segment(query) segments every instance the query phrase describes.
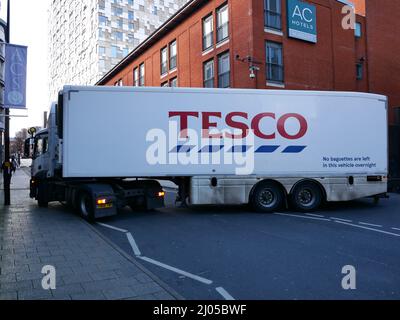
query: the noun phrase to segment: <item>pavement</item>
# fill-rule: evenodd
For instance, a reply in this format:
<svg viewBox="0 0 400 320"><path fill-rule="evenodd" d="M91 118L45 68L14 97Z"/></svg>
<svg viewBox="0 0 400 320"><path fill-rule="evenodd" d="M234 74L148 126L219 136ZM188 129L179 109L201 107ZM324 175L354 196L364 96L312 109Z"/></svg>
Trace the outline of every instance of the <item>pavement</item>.
<svg viewBox="0 0 400 320"><path fill-rule="evenodd" d="M11 207L5 207L0 201L0 300L36 300L40 299L61 300L117 300L122 299L145 300L174 300L183 298L135 259L124 252L112 243L87 223L60 204L50 205L48 209L38 208L35 202L29 198L29 167L23 167L18 169L12 179L12 203ZM45 290L42 286L42 281L45 275L42 271L44 266L51 266L55 268L56 276L56 289ZM0 198L3 202L3 188L1 183L0 188Z"/></svg>

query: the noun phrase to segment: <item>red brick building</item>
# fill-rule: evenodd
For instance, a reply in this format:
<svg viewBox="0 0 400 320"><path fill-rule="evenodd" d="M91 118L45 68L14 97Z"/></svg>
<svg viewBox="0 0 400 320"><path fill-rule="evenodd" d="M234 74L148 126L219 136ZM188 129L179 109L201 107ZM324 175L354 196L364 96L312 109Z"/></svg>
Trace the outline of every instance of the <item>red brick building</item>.
<svg viewBox="0 0 400 320"><path fill-rule="evenodd" d="M267 89L334 90L357 91L381 93L389 96L390 112L390 122L394 123L396 119L394 108L400 106L400 36L400 22L395 13L400 11L400 1L384 0L353 0L356 11L356 29L344 29L342 24L346 17L342 10L347 0L192 0L179 11L100 80L97 85L127 85L201 87L222 87ZM301 32L291 36L289 22L293 16L301 23L312 20L312 14L316 15L310 25L316 29L315 39ZM291 11L289 6L300 5L300 9ZM303 7L306 3L312 7Z"/></svg>

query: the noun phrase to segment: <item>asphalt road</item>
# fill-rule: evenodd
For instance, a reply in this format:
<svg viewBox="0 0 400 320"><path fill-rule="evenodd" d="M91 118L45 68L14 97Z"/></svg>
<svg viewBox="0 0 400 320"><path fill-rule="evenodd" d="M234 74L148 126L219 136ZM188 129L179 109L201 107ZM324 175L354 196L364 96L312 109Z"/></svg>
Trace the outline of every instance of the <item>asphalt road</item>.
<svg viewBox="0 0 400 320"><path fill-rule="evenodd" d="M127 252L138 255L139 261L160 278L188 299L391 299L400 299L400 195L392 194L390 199L383 200L376 206L370 198L346 203L330 204L314 215L287 212L274 214L259 214L251 212L247 207L209 207L173 208L174 193L167 193L167 208L148 213L126 209L118 216L102 220L96 228ZM356 273L356 290L346 290L342 289L342 268L347 265L354 266ZM109 229L110 225L123 230Z"/></svg>

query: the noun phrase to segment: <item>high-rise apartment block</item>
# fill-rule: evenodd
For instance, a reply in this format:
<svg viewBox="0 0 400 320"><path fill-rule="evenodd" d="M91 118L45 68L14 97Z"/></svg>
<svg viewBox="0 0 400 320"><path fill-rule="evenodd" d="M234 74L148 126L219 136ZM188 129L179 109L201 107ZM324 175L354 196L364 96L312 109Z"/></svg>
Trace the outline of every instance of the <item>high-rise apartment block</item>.
<svg viewBox="0 0 400 320"><path fill-rule="evenodd" d="M165 21L183 5L188 0L85 0L81 1L73 0L52 0L49 9L49 77L50 99L54 99L59 89L66 84L78 84L85 85L94 84L108 71L151 34Z"/></svg>

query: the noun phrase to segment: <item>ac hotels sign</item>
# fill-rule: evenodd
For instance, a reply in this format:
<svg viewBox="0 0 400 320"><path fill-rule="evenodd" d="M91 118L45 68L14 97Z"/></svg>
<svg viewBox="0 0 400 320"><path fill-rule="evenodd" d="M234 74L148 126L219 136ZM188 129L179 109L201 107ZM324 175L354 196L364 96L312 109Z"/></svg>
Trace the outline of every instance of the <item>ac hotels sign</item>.
<svg viewBox="0 0 400 320"><path fill-rule="evenodd" d="M288 33L289 37L295 38L314 43L318 42L317 41L317 35L316 12L316 6L297 0L287 0Z"/></svg>

